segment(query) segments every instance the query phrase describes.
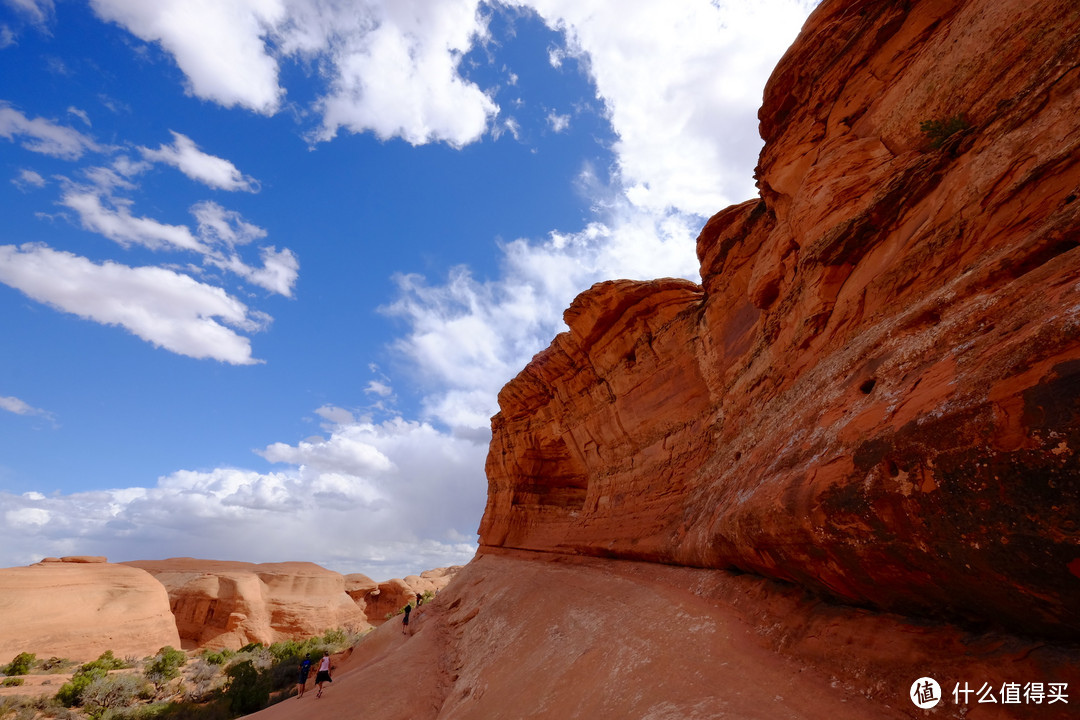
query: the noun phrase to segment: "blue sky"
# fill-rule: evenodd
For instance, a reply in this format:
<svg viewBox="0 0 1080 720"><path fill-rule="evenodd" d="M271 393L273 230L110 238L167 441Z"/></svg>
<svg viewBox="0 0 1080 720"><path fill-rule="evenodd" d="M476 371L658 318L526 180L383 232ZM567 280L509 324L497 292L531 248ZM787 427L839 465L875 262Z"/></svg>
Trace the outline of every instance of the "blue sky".
<svg viewBox="0 0 1080 720"><path fill-rule="evenodd" d="M746 0L742 2L372 0L0 0L0 568L70 554L106 555L113 561L186 556L258 562L304 560L381 579L469 560L486 494L484 464L498 390L562 329L561 312L578 292L605 278L698 277L693 240L708 215L754 195L752 172L760 146L755 118L767 77L812 8L810 0Z"/></svg>

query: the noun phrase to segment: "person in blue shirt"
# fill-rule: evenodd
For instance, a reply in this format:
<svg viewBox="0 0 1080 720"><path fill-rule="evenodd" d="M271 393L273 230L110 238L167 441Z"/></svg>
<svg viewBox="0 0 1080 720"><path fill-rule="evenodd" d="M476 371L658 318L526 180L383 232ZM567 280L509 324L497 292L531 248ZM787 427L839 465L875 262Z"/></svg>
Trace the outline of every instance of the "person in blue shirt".
<svg viewBox="0 0 1080 720"><path fill-rule="evenodd" d="M312 662L308 653L300 663L298 668L297 691L297 697L302 698L306 689L306 683L309 676Z"/></svg>

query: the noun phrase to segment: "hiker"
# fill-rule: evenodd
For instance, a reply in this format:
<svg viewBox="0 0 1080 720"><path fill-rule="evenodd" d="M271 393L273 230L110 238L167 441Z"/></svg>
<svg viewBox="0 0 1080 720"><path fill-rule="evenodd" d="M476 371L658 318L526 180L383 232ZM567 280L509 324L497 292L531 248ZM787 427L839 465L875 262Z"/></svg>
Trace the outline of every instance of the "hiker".
<svg viewBox="0 0 1080 720"><path fill-rule="evenodd" d="M297 691L297 697L300 698L304 695L306 688L306 682L309 676L312 663L310 653L305 655L304 659L300 663L298 668Z"/></svg>
<svg viewBox="0 0 1080 720"><path fill-rule="evenodd" d="M402 628L402 633L405 634L408 632L409 621L412 608L411 604L407 604L404 608L404 614Z"/></svg>
<svg viewBox="0 0 1080 720"><path fill-rule="evenodd" d="M420 593L416 593L416 607L419 608L423 601L423 597Z"/></svg>
<svg viewBox="0 0 1080 720"><path fill-rule="evenodd" d="M320 662L315 681L318 691L316 697L319 698L322 694L324 682L332 682L331 671L331 663L329 651L326 650Z"/></svg>

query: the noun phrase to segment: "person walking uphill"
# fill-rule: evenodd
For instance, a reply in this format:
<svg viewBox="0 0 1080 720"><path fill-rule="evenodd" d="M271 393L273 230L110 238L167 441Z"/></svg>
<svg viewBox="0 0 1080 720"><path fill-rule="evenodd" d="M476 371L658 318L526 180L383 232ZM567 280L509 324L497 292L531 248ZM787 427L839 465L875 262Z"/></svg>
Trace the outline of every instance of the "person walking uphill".
<svg viewBox="0 0 1080 720"><path fill-rule="evenodd" d="M306 682L308 678L312 664L310 657L308 653L300 663L298 668L297 691L297 697L300 698L304 695L306 688Z"/></svg>
<svg viewBox="0 0 1080 720"><path fill-rule="evenodd" d="M407 604L404 608L404 614L402 628L402 633L405 634L408 632L409 621L412 608L411 604Z"/></svg>
<svg viewBox="0 0 1080 720"><path fill-rule="evenodd" d="M315 683L318 690L316 696L318 698L322 696L324 682L332 682L331 671L331 664L329 651L324 651L324 655L321 660L317 673Z"/></svg>

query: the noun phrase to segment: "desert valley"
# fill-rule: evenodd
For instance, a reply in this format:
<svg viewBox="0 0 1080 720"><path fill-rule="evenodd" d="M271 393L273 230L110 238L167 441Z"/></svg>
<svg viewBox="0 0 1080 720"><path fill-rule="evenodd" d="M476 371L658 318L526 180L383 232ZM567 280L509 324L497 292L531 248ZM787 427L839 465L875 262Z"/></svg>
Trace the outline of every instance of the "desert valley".
<svg viewBox="0 0 1080 720"><path fill-rule="evenodd" d="M0 571L0 664L25 651L89 661L105 650L142 658L167 645L195 652L310 637L338 627L365 632L359 642L334 656L334 677L323 696L286 697L258 714L262 720L295 720L312 715L365 720L527 718L811 718L1071 718L1080 706L1080 6L1074 0L823 0L770 78L759 115L764 146L756 172L759 196L714 214L696 241L702 282L611 280L583 292L564 313L567 328L501 391L486 468L488 493L476 557L467 565L381 583L302 562L257 565L188 559L119 563L76 557ZM396 614L410 598L431 592L405 628Z"/></svg>

